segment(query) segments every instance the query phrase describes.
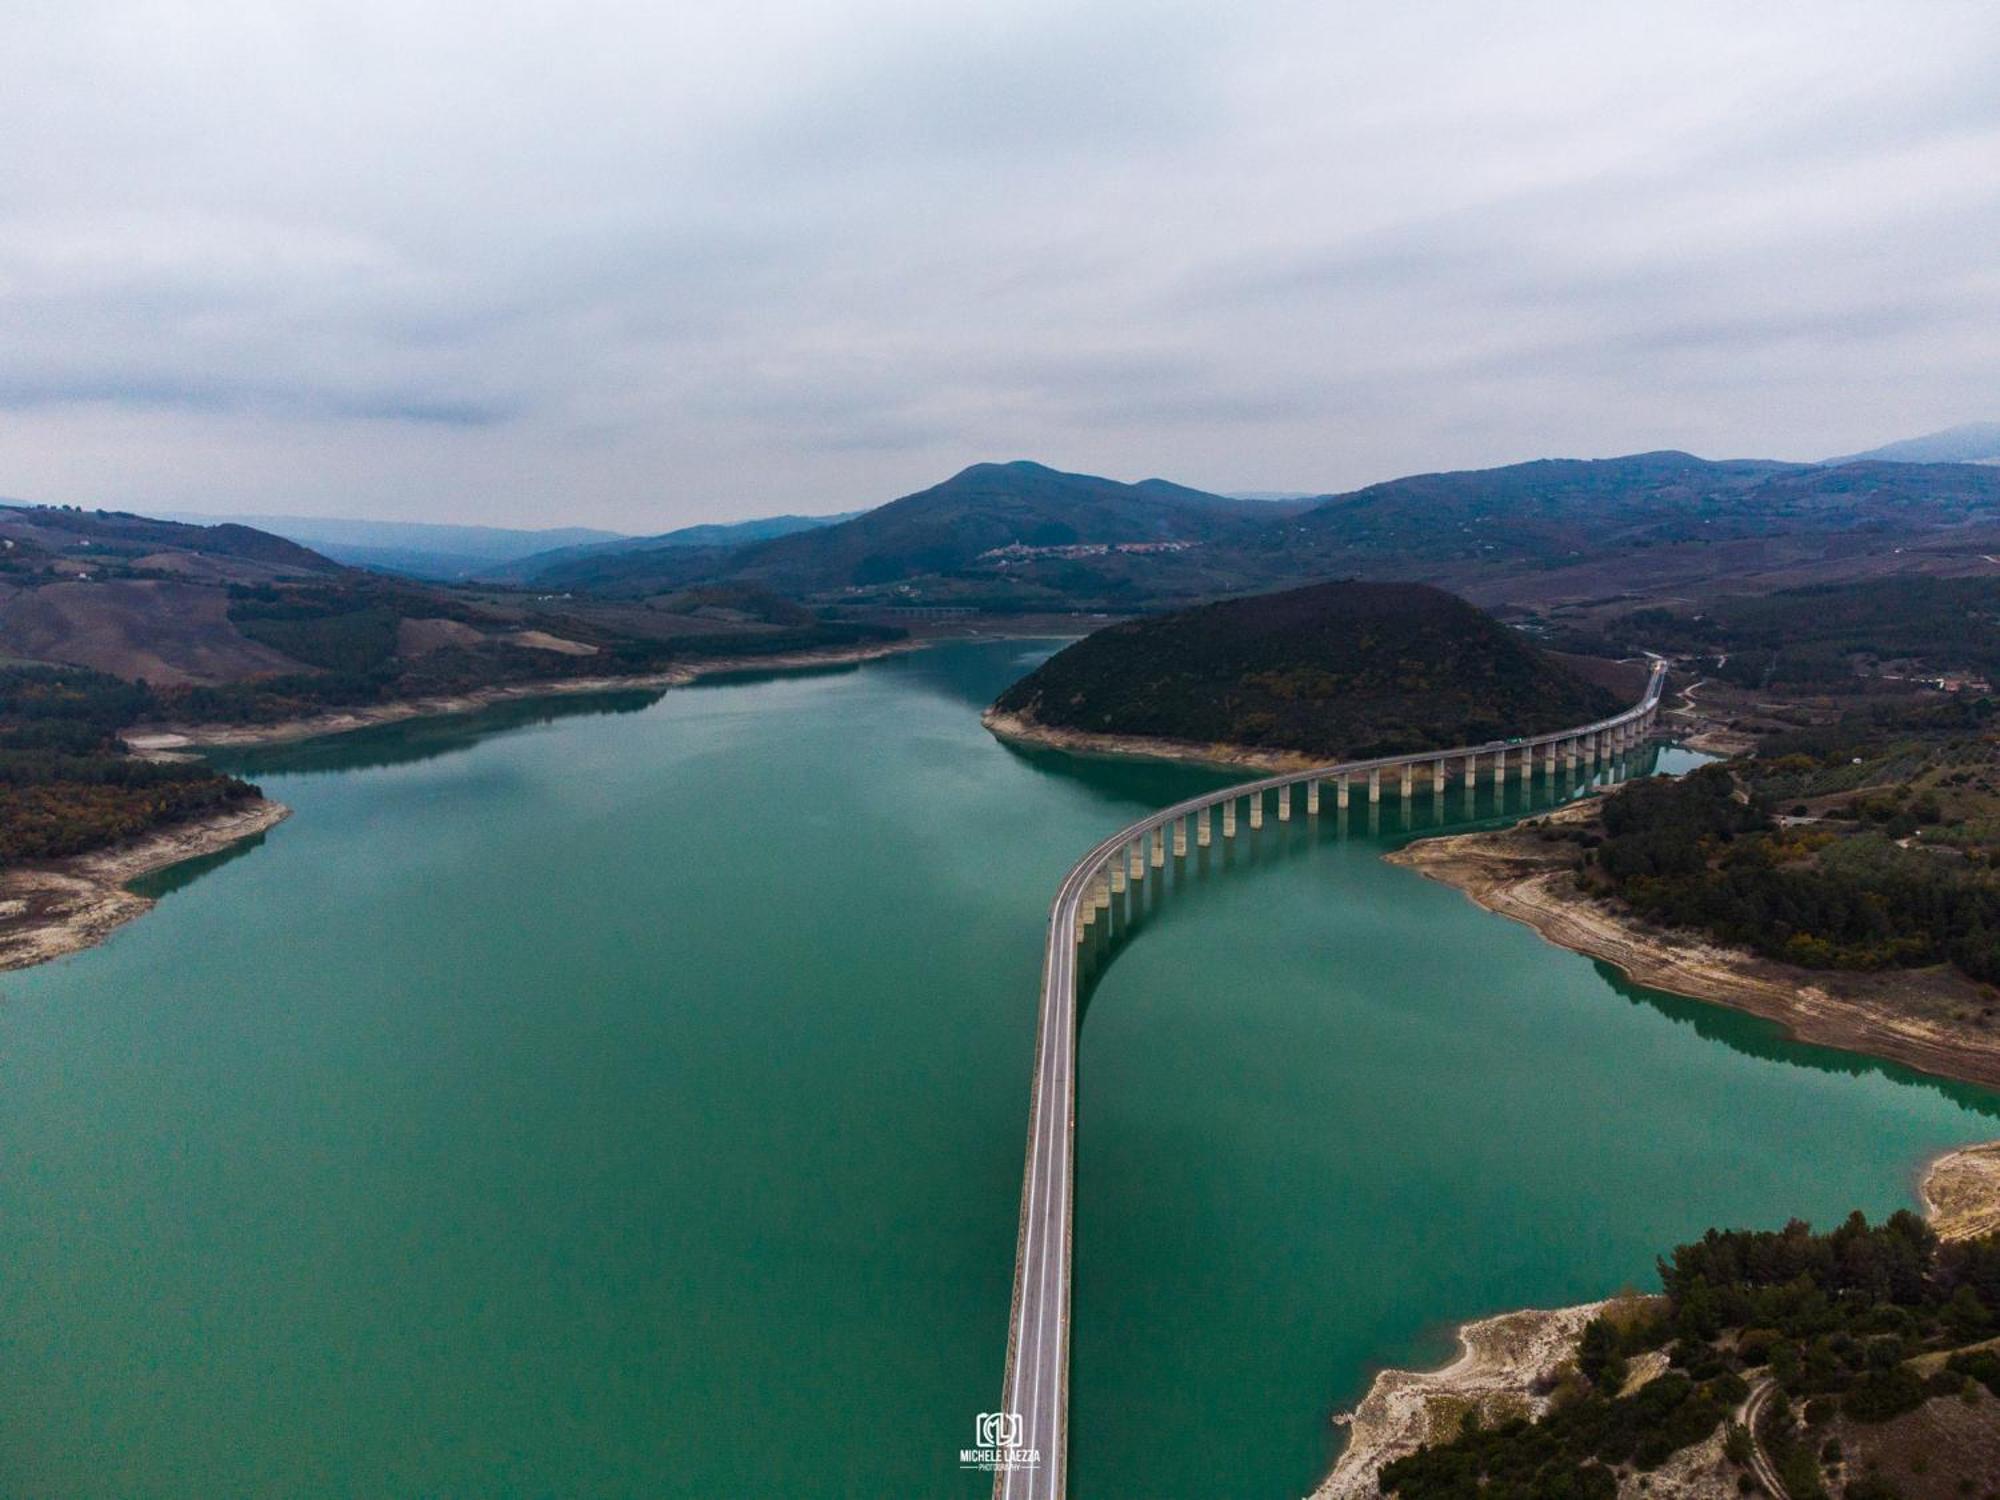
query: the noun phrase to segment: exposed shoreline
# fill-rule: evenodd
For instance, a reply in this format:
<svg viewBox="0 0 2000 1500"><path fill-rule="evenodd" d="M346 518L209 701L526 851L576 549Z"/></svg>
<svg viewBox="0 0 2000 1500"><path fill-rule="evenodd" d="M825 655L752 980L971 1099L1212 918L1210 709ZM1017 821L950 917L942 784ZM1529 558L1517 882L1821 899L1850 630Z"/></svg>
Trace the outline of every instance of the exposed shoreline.
<svg viewBox="0 0 2000 1500"><path fill-rule="evenodd" d="M1585 1325L1607 1305L1601 1301L1561 1309L1513 1311L1466 1322L1458 1330L1459 1353L1449 1364L1431 1371L1381 1370L1354 1411L1335 1416L1334 1423L1349 1428L1349 1442L1330 1474L1312 1491L1311 1500L1370 1500L1379 1493L1377 1479L1381 1467L1428 1444L1453 1437L1465 1412L1477 1406L1484 1421L1543 1414L1548 1400L1535 1393L1571 1355Z"/></svg>
<svg viewBox="0 0 2000 1500"><path fill-rule="evenodd" d="M26 865L0 872L0 971L26 968L97 945L119 926L149 911L156 903L127 889L129 882L172 865L222 851L247 838L259 836L289 816L290 808L261 796L212 815L163 827L132 841L68 859Z"/></svg>
<svg viewBox="0 0 2000 1500"><path fill-rule="evenodd" d="M1162 738L1110 735L1045 726L1017 714L1002 713L990 708L981 713L981 725L1002 741L1096 757L1140 758L1224 769L1253 769L1275 775L1329 763L1328 758L1294 751L1258 749L1221 742L1208 744Z"/></svg>
<svg viewBox="0 0 2000 1500"><path fill-rule="evenodd" d="M1885 1058L1931 1075L2000 1088L2000 1029L1976 1024L1989 996L1949 967L1867 974L1800 969L1669 929L1651 927L1611 903L1587 897L1576 891L1570 866L1574 845L1544 843L1520 825L1503 830L1421 839L1384 857L1461 891L1479 906L1530 926L1547 941L1617 967L1637 983L1777 1021L1794 1040ZM1549 822L1588 819L1594 811L1586 801L1550 814Z"/></svg>
<svg viewBox="0 0 2000 1500"><path fill-rule="evenodd" d="M156 903L127 889L127 883L169 866L217 852L269 830L291 813L284 805L261 797L208 817L174 824L127 843L63 860L41 862L0 872L0 971L26 968L98 945L116 928L148 912ZM914 639L816 652L709 660L638 677L583 677L495 687L461 694L392 702L265 725L150 725L121 736L133 753L146 758L181 760L204 748L239 748L288 743L410 720L472 711L505 701L626 690L666 689L731 672L802 670L861 662L920 648L929 642Z"/></svg>
<svg viewBox="0 0 2000 1500"><path fill-rule="evenodd" d="M1427 1444L1455 1436L1464 1413L1475 1405L1488 1425L1518 1415L1540 1415L1548 1405L1547 1391L1572 1357L1583 1327L1609 1303L1602 1301L1563 1308L1518 1310L1469 1321L1458 1328L1459 1354L1450 1364L1430 1371L1387 1369L1377 1373L1361 1403L1333 1421L1350 1429L1349 1443L1329 1475L1313 1491L1309 1500L1375 1500L1379 1469ZM1965 1240L2000 1230L2000 1140L1947 1151L1927 1163L1918 1192L1927 1217L1944 1241ZM1720 1435L1679 1454L1651 1475L1650 1496L1734 1496L1733 1481L1720 1464ZM1632 1383L1658 1372L1635 1369Z"/></svg>
<svg viewBox="0 0 2000 1500"><path fill-rule="evenodd" d="M289 743L423 718L470 712L504 702L580 694L658 690L684 686L709 676L758 671L784 672L853 664L926 647L927 639L908 639L818 652L806 651L759 657L709 659L643 675L560 678L470 690L466 692L341 709L270 724L154 724L135 727L121 736L134 753L153 758L170 758L201 749L242 748Z"/></svg>

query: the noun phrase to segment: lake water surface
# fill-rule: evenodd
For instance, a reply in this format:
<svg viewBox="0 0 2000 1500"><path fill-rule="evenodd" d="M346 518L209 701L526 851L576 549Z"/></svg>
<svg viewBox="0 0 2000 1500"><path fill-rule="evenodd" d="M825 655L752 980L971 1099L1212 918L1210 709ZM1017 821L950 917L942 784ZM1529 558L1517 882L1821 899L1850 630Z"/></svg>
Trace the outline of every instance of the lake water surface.
<svg viewBox="0 0 2000 1500"><path fill-rule="evenodd" d="M1001 1383L1045 905L1071 859L1124 820L1219 780L1198 771L1015 753L981 731L976 711L1048 646L959 643L846 671L509 709L256 755L244 766L296 815L254 847L161 877L161 907L96 951L0 980L0 1493L58 1496L969 1496L991 1483L955 1466ZM1761 1224L1905 1207L1928 1154L1997 1133L1995 1096L1783 1040L1765 1023L1643 991L1377 856L1402 834L1392 802L1380 828L1275 823L1180 876L1090 993L1082 1045L1072 1488L1079 1497L1299 1496L1338 1448L1327 1419L1384 1363L1436 1360L1460 1318L1651 1284L1654 1254L1713 1223Z"/></svg>

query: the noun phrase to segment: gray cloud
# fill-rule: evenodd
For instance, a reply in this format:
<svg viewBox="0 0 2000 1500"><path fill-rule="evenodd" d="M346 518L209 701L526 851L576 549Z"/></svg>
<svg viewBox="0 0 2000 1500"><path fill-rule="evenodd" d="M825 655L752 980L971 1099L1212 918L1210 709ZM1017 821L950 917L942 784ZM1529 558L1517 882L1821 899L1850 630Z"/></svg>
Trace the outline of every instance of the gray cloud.
<svg viewBox="0 0 2000 1500"><path fill-rule="evenodd" d="M1004 456L1228 487L1329 488L1420 469L1676 444L1707 452L1809 456L2000 411L2000 281L1989 268L2000 220L2000 19L1977 0L1939 0L1919 27L1887 1L1608 7L1567 0L1365 8L1251 0L1229 6L1037 0L743 0L729 7L369 3L89 0L0 18L0 78L10 105L0 175L0 490L116 504L656 527L762 511L848 508L911 490L974 459Z"/></svg>

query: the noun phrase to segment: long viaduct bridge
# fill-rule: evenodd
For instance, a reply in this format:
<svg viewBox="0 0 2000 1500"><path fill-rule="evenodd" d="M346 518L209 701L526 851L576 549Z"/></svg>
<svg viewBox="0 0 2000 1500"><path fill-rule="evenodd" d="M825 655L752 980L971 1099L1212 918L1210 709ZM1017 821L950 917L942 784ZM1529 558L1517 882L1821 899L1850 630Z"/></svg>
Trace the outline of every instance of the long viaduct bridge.
<svg viewBox="0 0 2000 1500"><path fill-rule="evenodd" d="M1113 922L1113 896L1214 840L1218 811L1222 839L1235 838L1240 824L1261 829L1271 800L1280 821L1292 818L1294 789L1304 787L1304 815L1314 818L1328 793L1342 810L1358 795L1379 803L1389 780L1400 799L1411 799L1419 770L1439 795L1455 770L1470 791L1484 767L1498 787L1512 770L1524 783L1534 777L1538 758L1552 779L1559 770L1595 769L1649 737L1657 719L1668 663L1655 661L1643 696L1633 707L1608 719L1556 733L1447 750L1338 763L1232 786L1170 806L1126 826L1091 849L1066 875L1052 905L1047 934L1002 1412L981 1424L981 1440L997 1443L994 1500L1062 1500L1066 1479L1075 1109L1075 1052L1078 1034L1078 951L1096 924Z"/></svg>

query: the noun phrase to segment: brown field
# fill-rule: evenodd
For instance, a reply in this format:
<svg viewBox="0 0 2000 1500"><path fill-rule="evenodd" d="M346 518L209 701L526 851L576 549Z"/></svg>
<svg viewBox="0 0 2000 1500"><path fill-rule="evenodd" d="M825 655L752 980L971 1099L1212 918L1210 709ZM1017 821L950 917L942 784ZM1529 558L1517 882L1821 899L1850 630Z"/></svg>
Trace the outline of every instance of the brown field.
<svg viewBox="0 0 2000 1500"><path fill-rule="evenodd" d="M131 680L142 679L159 686L220 682L260 673L299 672L301 664L242 635L226 616L227 597L221 589L164 581L124 579L57 583L15 595L0 605L0 651L9 655L88 667Z"/></svg>

